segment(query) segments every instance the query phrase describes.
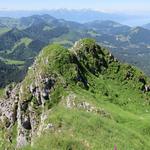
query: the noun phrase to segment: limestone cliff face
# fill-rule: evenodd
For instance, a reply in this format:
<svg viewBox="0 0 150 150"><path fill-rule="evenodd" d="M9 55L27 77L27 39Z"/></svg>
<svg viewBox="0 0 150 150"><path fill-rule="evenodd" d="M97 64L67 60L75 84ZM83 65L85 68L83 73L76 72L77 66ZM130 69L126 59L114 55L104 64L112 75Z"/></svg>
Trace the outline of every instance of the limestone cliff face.
<svg viewBox="0 0 150 150"><path fill-rule="evenodd" d="M18 106L19 96L17 93L18 93L18 88L19 90L20 85L17 85L13 90L13 87L9 87L6 89L6 93L4 98L0 101L0 116L1 114L0 118L2 122L3 123L4 123L7 128L11 128L14 124L17 119L17 110Z"/></svg>
<svg viewBox="0 0 150 150"><path fill-rule="evenodd" d="M24 99L22 99L23 90L22 88L24 87L20 87L20 91L19 96L20 94L20 99L18 103L17 116L18 130L17 128L18 133L17 140L17 147L20 147L25 145L29 142L32 142L32 137L36 136L37 131L38 133L39 125L43 123L42 122L43 118L42 117L45 111L45 105L46 101L50 101L50 93L56 81L51 78L45 78L39 77L35 79L40 79L39 81L35 81L35 83L34 87L32 82L30 86L29 84L29 88L31 99L35 98L34 99L34 102L28 101L27 101ZM42 87L39 86L42 84Z"/></svg>
<svg viewBox="0 0 150 150"><path fill-rule="evenodd" d="M28 143L32 142L32 137L36 136L36 132L37 133L40 126L38 125L42 124L43 119L43 115L45 111L45 105L46 101L50 101L50 94L55 84L55 79L48 77L42 78L44 77L38 76L37 77L35 72L36 80L36 81L31 82L31 83L28 87L28 91L27 91L30 95L30 99L26 99L24 96L24 88L22 84L16 86L14 89L10 90L9 89L5 92L7 93L5 98L0 102L0 111L1 115L0 119L4 126L7 130L9 133L9 131L14 124L17 124L17 147L21 147L27 144ZM34 99L32 103L31 100Z"/></svg>

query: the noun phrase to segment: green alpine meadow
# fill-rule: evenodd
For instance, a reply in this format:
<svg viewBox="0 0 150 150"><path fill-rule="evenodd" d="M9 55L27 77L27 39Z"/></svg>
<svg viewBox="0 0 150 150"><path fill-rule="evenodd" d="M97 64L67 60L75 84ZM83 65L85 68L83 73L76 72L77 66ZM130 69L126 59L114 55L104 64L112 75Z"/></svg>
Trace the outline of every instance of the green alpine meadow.
<svg viewBox="0 0 150 150"><path fill-rule="evenodd" d="M150 122L150 78L145 75L142 71L128 64L121 63L105 48L98 44L92 39L82 39L74 43L74 46L68 49L57 44L53 44L46 46L35 60L33 64L29 69L25 78L21 83L9 85L4 91L0 91L1 95L0 106L1 114L0 149L4 150L5 149L11 150L15 149L28 150L81 150L112 150L116 149L129 150L150 150Z"/></svg>

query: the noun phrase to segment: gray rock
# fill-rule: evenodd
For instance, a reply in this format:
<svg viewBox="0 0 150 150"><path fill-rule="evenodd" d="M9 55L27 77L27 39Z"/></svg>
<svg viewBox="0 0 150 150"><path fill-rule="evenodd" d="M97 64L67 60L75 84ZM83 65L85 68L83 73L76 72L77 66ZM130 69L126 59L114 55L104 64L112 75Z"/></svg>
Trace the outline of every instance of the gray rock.
<svg viewBox="0 0 150 150"><path fill-rule="evenodd" d="M23 102L19 105L21 105L21 110L26 111L28 107L28 102Z"/></svg>

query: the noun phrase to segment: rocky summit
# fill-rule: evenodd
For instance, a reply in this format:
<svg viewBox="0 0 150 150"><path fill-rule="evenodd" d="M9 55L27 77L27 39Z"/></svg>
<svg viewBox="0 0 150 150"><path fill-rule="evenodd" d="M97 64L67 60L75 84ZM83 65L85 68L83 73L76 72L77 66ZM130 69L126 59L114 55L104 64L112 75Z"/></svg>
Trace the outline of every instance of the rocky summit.
<svg viewBox="0 0 150 150"><path fill-rule="evenodd" d="M106 49L97 44L93 39L82 39L75 43L73 47L69 49L63 48L62 46L54 44L46 47L42 50L32 66L28 68L28 72L24 80L20 83L16 85L12 84L6 87L5 91L0 101L0 124L1 128L0 133L0 150L6 150L20 149L27 150L47 150L51 149L74 150L81 149L89 150L93 149L98 150L122 149L127 150L136 149L146 150L150 150L150 121L150 79L143 74L140 70L130 65L121 63Z"/></svg>

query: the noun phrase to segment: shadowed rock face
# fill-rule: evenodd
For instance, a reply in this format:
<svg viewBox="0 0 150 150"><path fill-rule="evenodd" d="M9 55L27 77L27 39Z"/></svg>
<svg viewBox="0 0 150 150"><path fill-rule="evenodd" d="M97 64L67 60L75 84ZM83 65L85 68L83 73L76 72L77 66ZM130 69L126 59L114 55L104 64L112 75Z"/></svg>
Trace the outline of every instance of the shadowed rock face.
<svg viewBox="0 0 150 150"><path fill-rule="evenodd" d="M22 124L23 128L25 128L27 130L31 130L32 129L31 126L30 119L29 118L25 118L23 122L22 120Z"/></svg>

